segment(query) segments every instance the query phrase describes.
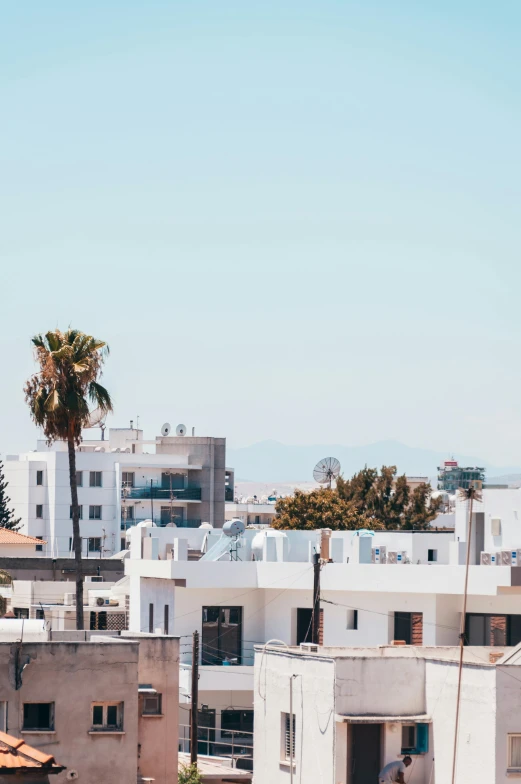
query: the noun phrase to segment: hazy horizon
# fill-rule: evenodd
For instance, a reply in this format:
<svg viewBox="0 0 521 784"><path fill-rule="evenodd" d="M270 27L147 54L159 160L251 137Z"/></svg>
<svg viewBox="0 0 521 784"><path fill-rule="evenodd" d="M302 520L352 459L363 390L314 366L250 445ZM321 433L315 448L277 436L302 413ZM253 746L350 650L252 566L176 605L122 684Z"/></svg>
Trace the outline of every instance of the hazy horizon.
<svg viewBox="0 0 521 784"><path fill-rule="evenodd" d="M317 442L361 445L388 439L439 452L482 456L495 465L521 465L521 328L517 298L520 282L518 219L521 186L519 146L520 4L503 0L489 7L467 1L414 3L409 0L353 2L182 2L93 0L87 5L29 0L0 10L0 80L3 104L1 210L2 305L0 314L3 369L0 396L2 454L35 449L36 434L23 399L22 385L33 370L31 335L68 324L106 340L112 348L104 379L115 400L114 426L139 417L145 432L155 435L163 422L183 422L200 434L226 436L231 449L268 439L296 445Z"/></svg>

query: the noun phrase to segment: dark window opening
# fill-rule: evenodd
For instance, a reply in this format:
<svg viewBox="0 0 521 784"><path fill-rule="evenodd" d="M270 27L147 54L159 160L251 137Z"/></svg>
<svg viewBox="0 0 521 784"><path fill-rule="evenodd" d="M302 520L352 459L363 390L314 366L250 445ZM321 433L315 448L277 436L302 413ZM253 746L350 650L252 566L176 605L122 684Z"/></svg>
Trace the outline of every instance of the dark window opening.
<svg viewBox="0 0 521 784"><path fill-rule="evenodd" d="M164 634L167 635L169 634L169 606L167 603L164 607Z"/></svg>
<svg viewBox="0 0 521 784"><path fill-rule="evenodd" d="M23 730L43 730L54 731L54 703L25 703L23 707Z"/></svg>
<svg viewBox="0 0 521 784"><path fill-rule="evenodd" d="M229 738L233 736L238 737L242 734L248 739L252 739L253 728L254 724L254 714L253 710L248 710L226 709L221 712L221 736Z"/></svg>
<svg viewBox="0 0 521 784"><path fill-rule="evenodd" d="M467 613L465 627L465 645L492 646L514 646L521 642L521 615L493 615L485 614Z"/></svg>
<svg viewBox="0 0 521 784"><path fill-rule="evenodd" d="M36 484L40 486L43 485L43 470L38 470L36 473Z"/></svg>
<svg viewBox="0 0 521 784"><path fill-rule="evenodd" d="M232 664L242 664L242 607L203 607L202 634L202 664L221 664L225 662Z"/></svg>
<svg viewBox="0 0 521 784"><path fill-rule="evenodd" d="M154 604L150 602L149 607L149 633L153 633L154 631Z"/></svg>

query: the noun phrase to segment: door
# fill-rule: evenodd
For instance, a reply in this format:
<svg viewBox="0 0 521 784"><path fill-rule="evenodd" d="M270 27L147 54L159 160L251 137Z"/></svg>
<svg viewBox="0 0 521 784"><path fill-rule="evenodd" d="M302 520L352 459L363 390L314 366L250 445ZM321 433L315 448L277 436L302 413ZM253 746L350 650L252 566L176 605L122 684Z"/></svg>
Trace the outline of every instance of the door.
<svg viewBox="0 0 521 784"><path fill-rule="evenodd" d="M312 608L297 608L297 630L296 645L298 646L302 643L311 642L312 638L311 630L312 614Z"/></svg>
<svg viewBox="0 0 521 784"><path fill-rule="evenodd" d="M352 774L352 784L376 784L381 767L381 724L352 724L353 733Z"/></svg>
<svg viewBox="0 0 521 784"><path fill-rule="evenodd" d="M214 755L214 750L216 715L216 710L207 708L198 712L198 754L203 755Z"/></svg>

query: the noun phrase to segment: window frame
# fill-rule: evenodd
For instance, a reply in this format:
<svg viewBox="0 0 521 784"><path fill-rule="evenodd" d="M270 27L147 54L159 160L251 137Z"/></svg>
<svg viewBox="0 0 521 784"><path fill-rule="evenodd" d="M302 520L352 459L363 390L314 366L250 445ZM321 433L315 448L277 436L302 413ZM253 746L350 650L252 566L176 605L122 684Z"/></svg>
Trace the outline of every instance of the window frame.
<svg viewBox="0 0 521 784"><path fill-rule="evenodd" d="M83 470L77 470L76 473L76 482L77 488L82 487L83 487Z"/></svg>
<svg viewBox="0 0 521 784"><path fill-rule="evenodd" d="M428 548L428 563L437 563L438 557L438 550L434 548ZM432 558L431 556L432 553Z"/></svg>
<svg viewBox="0 0 521 784"><path fill-rule="evenodd" d="M9 706L8 700L0 700L0 718L2 715L2 705L3 707L3 721L0 721L0 731L6 733L8 725L8 704Z"/></svg>
<svg viewBox="0 0 521 784"><path fill-rule="evenodd" d="M295 763L296 747L296 714L292 713L293 719L293 748L290 747L290 713L282 711L281 714L281 761L292 764L291 762Z"/></svg>
<svg viewBox="0 0 521 784"><path fill-rule="evenodd" d="M91 703L91 733L119 733L124 732L124 701L96 701ZM108 707L116 707L116 724L108 724ZM94 711L97 707L102 709L102 720L101 724L94 724Z"/></svg>
<svg viewBox="0 0 521 784"><path fill-rule="evenodd" d="M30 702L24 702L22 708L22 725L21 732L55 732L55 704L53 701L49 702ZM44 727L40 726L26 726L26 705L45 705L49 706L49 717L48 726Z"/></svg>
<svg viewBox="0 0 521 784"><path fill-rule="evenodd" d="M122 471L122 476L121 485L122 487L133 488L135 487L135 471Z"/></svg>
<svg viewBox="0 0 521 784"><path fill-rule="evenodd" d="M88 537L87 546L87 552L90 553L101 553L101 537ZM91 547L91 542L95 544L97 542L99 542L99 547L94 547L96 546Z"/></svg>
<svg viewBox="0 0 521 784"><path fill-rule="evenodd" d="M142 704L141 709L141 716L162 716L162 693L156 693L154 694L143 694ZM147 700L156 702L156 710L145 710Z"/></svg>
<svg viewBox="0 0 521 784"><path fill-rule="evenodd" d="M253 739L254 715L253 709L242 709L229 707L231 708L221 709L221 738L238 738ZM223 729L223 715L233 713L239 714L239 729L233 729L229 727ZM251 719L251 730L244 729L243 724L246 723L250 727L250 717ZM245 718L244 714L252 714L248 718L247 722L242 720Z"/></svg>
<svg viewBox="0 0 521 784"><path fill-rule="evenodd" d="M43 519L43 504L36 504L36 511L35 515L36 519Z"/></svg>
<svg viewBox="0 0 521 784"><path fill-rule="evenodd" d="M39 486L43 486L43 469L38 469L36 472L36 485Z"/></svg>
<svg viewBox="0 0 521 784"><path fill-rule="evenodd" d="M36 544L35 547L35 551L38 552L43 552L43 536L34 537L42 542L42 544Z"/></svg>
<svg viewBox="0 0 521 784"><path fill-rule="evenodd" d="M521 743L521 732L517 733L507 733L507 771L516 772L521 772L521 765L517 766L512 765L512 740L519 738Z"/></svg>
<svg viewBox="0 0 521 784"><path fill-rule="evenodd" d="M89 471L89 488L102 488L103 486L102 471ZM97 482L99 478L99 483Z"/></svg>
<svg viewBox="0 0 521 784"><path fill-rule="evenodd" d="M83 520L83 505L80 504L79 507L79 520ZM73 518L73 508L71 504L70 507L70 515L69 519L72 520Z"/></svg>
<svg viewBox="0 0 521 784"><path fill-rule="evenodd" d="M102 505L91 505L93 504L89 505L89 520L102 520ZM96 514L95 510L99 510L99 516L96 516Z"/></svg>
<svg viewBox="0 0 521 784"><path fill-rule="evenodd" d="M404 755L417 756L427 754L429 750L429 745L430 725L422 722L415 722L417 723L403 724L401 728L402 735L401 740L401 754ZM414 746L403 746L403 731L405 727L412 728L414 729Z"/></svg>

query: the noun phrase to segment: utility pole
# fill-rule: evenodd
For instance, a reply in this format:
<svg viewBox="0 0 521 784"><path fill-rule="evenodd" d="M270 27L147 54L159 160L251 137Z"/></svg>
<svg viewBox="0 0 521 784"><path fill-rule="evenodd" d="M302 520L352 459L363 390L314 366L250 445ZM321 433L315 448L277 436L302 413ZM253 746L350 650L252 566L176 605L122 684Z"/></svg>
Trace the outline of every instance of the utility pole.
<svg viewBox="0 0 521 784"><path fill-rule="evenodd" d="M197 764L198 736L198 689L199 667L199 632L195 630L193 634L192 657L192 673L191 696L191 714L190 737L190 742L191 764Z"/></svg>
<svg viewBox="0 0 521 784"><path fill-rule="evenodd" d="M319 643L320 617L320 572L321 566L319 553L315 553L313 557L313 568L314 574L313 597L312 623L311 634L311 643L318 645Z"/></svg>

